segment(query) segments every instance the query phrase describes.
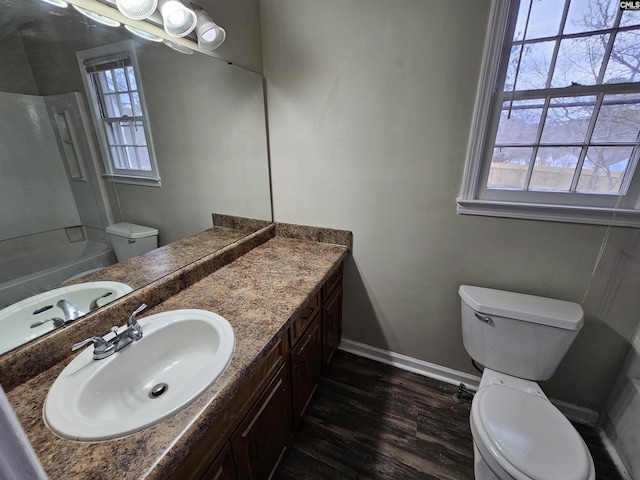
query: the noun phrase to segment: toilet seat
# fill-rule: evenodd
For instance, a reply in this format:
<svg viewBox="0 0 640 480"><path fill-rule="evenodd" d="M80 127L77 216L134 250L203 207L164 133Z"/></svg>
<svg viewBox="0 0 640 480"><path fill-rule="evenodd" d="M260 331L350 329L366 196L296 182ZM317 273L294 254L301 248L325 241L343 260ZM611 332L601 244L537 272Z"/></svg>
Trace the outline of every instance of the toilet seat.
<svg viewBox="0 0 640 480"><path fill-rule="evenodd" d="M584 441L563 414L544 397L510 388L502 385L491 385L480 389L476 394L472 404L471 425L474 441L488 464L498 464L501 469L516 480L586 480L595 478L593 463Z"/></svg>

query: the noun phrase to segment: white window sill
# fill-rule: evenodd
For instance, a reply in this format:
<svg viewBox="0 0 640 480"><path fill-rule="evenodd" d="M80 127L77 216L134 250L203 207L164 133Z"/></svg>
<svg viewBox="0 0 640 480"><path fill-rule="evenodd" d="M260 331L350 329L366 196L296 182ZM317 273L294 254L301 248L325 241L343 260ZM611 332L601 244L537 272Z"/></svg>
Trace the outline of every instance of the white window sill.
<svg viewBox="0 0 640 480"><path fill-rule="evenodd" d="M146 177L128 176L113 174L104 174L103 177L110 181L108 182L125 184L142 186L161 187L161 178Z"/></svg>
<svg viewBox="0 0 640 480"><path fill-rule="evenodd" d="M584 207L536 204L478 200L468 200L457 198L457 212L461 214L537 220L600 225L607 225L640 228L640 211L632 209L623 209Z"/></svg>

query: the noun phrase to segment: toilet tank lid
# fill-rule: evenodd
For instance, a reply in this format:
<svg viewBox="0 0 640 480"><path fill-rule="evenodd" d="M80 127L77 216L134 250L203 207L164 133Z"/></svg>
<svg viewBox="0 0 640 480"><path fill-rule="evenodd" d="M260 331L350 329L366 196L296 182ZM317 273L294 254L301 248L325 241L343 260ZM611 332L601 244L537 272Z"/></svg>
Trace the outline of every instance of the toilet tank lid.
<svg viewBox="0 0 640 480"><path fill-rule="evenodd" d="M154 228L130 223L122 222L110 225L105 229L107 233L127 238L135 239L148 237L158 235L158 230Z"/></svg>
<svg viewBox="0 0 640 480"><path fill-rule="evenodd" d="M459 294L463 301L475 311L488 315L495 315L570 330L578 330L583 326L584 314L582 307L576 303L536 296L467 285L462 285L459 289Z"/></svg>

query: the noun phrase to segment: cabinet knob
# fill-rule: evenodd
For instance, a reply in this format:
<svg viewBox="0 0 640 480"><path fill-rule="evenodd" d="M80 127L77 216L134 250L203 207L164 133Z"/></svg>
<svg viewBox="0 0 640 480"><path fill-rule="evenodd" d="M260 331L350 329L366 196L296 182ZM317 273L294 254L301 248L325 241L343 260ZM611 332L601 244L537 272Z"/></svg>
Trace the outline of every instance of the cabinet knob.
<svg viewBox="0 0 640 480"><path fill-rule="evenodd" d="M255 439L251 439L250 442L250 455L254 457L255 458L259 458L259 447L258 443Z"/></svg>

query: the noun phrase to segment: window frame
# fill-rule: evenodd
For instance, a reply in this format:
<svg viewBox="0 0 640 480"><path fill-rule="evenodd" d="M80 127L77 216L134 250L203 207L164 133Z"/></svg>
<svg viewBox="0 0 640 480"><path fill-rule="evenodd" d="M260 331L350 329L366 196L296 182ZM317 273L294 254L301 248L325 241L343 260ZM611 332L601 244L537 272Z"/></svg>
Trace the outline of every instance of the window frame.
<svg viewBox="0 0 640 480"><path fill-rule="evenodd" d="M640 165L636 168L625 195L595 195L554 192L506 191L486 188L486 181L491 162L492 141L488 141L488 133L497 129L502 103L502 92L496 92L496 85L504 71L500 71L502 57L509 52L516 20L509 26L509 17L513 8L518 8L519 0L492 0L478 86L477 90L461 190L457 202L457 213L464 214L555 221L577 223L616 225L640 228ZM594 88L581 86L573 86L559 89L549 89L545 91L570 96L590 93ZM595 196L608 198L608 206L596 205L588 199ZM636 148L630 162L638 162L640 148Z"/></svg>
<svg viewBox="0 0 640 480"><path fill-rule="evenodd" d="M130 40L124 41L76 52L76 56L89 105L95 130L102 155L105 172L104 176L112 182L136 185L161 187L161 181L152 139L149 117L146 104L134 42ZM141 122L146 140L151 170L125 169L117 168L111 152L112 146L107 137L105 126L105 122L116 122L116 118L109 120L101 115L101 108L96 90L85 65L100 59L121 54L128 56L132 66L139 98L142 117L132 117L131 122Z"/></svg>

